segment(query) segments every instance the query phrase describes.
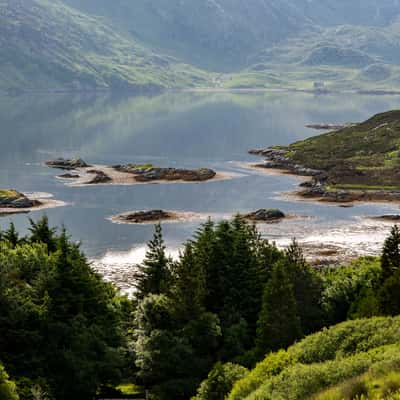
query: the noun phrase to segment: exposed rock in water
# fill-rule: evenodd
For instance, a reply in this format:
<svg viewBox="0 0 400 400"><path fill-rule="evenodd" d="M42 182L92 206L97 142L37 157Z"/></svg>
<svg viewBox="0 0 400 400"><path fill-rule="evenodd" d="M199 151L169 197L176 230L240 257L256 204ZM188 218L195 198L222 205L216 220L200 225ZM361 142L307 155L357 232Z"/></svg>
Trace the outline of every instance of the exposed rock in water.
<svg viewBox="0 0 400 400"><path fill-rule="evenodd" d="M46 165L52 168L56 168L68 170L71 170L79 168L86 168L91 166L80 158L76 159L70 159L58 158L58 159L46 161Z"/></svg>
<svg viewBox="0 0 400 400"><path fill-rule="evenodd" d="M165 168L149 166L142 166L118 165L113 168L120 172L130 173L134 174L137 181L140 182L145 182L161 180L174 181L180 180L189 182L198 181L206 181L212 179L216 176L216 172L210 169L206 168L195 169L191 170L187 169Z"/></svg>
<svg viewBox="0 0 400 400"><path fill-rule="evenodd" d="M151 210L147 211L140 211L129 213L121 214L113 218L119 222L135 223L139 223L156 222L174 219L177 218L175 214L171 212L160 210Z"/></svg>
<svg viewBox="0 0 400 400"><path fill-rule="evenodd" d="M97 184L108 183L112 181L112 178L110 177L104 172L100 170L91 170L87 171L88 174L92 174L96 175L89 181L85 183L87 184Z"/></svg>
<svg viewBox="0 0 400 400"><path fill-rule="evenodd" d="M384 216L379 216L371 217L372 219L385 221L390 222L400 222L400 215L382 215Z"/></svg>
<svg viewBox="0 0 400 400"><path fill-rule="evenodd" d="M34 207L42 205L38 200L32 200L23 194L17 191L13 190L0 190L0 208L10 208L21 209Z"/></svg>
<svg viewBox="0 0 400 400"><path fill-rule="evenodd" d="M76 179L80 178L80 175L76 174L67 173L65 174L59 175L58 178L67 179Z"/></svg>
<svg viewBox="0 0 400 400"><path fill-rule="evenodd" d="M261 209L254 212L245 215L244 217L247 219L254 221L275 222L280 220L286 218L286 216L281 210L277 209Z"/></svg>

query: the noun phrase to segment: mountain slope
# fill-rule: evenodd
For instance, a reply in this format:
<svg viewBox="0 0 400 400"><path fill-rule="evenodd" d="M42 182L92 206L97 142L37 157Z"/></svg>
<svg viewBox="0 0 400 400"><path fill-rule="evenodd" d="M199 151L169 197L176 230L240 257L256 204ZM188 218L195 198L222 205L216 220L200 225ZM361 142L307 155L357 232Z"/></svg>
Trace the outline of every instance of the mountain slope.
<svg viewBox="0 0 400 400"><path fill-rule="evenodd" d="M248 1L236 0L96 0L63 0L68 4L95 15L100 15L112 21L117 26L131 33L145 42L162 49L190 63L203 67L227 71L234 71L248 64L247 58L258 51L284 41L305 31L314 31L316 27L331 27L345 24L354 25L383 27L393 22L400 14L400 4L398 0L255 0Z"/></svg>
<svg viewBox="0 0 400 400"><path fill-rule="evenodd" d="M0 0L0 89L44 90L129 88L138 90L145 89L157 89L170 86L181 87L191 85L196 82L205 83L207 76L194 68L180 64L170 57L162 56L148 50L132 38L128 38L118 33L110 26L100 19L88 16L69 7L57 0Z"/></svg>

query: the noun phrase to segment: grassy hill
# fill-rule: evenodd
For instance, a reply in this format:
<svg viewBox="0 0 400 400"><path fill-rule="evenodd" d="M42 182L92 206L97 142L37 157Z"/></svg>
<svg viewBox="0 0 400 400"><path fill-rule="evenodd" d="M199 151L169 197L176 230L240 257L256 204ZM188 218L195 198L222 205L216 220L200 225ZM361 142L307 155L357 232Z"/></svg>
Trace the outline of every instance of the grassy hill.
<svg viewBox="0 0 400 400"><path fill-rule="evenodd" d="M371 399L387 399L390 391L394 392L400 390L400 317L394 318L378 318L350 321L343 323L307 337L287 350L269 354L246 376L236 383L227 400L304 400L308 399L329 400L353 400L358 395L369 393L375 395ZM376 385L372 387L355 384L365 381L368 376L375 381ZM326 389L331 387L332 392L324 393ZM374 382L370 380L369 385Z"/></svg>
<svg viewBox="0 0 400 400"><path fill-rule="evenodd" d="M313 137L293 144L284 148L291 163L303 165L310 168L326 171L328 184L340 187L366 187L399 187L400 159L400 111L396 110L377 115L362 123L340 130Z"/></svg>
<svg viewBox="0 0 400 400"><path fill-rule="evenodd" d="M86 15L71 8L56 0L0 0L0 89L10 90L15 89L31 90L100 89L114 88L155 90L165 87L184 87L200 84L206 84L208 75L192 67L178 63L175 59L152 52L130 37L124 36L100 19Z"/></svg>

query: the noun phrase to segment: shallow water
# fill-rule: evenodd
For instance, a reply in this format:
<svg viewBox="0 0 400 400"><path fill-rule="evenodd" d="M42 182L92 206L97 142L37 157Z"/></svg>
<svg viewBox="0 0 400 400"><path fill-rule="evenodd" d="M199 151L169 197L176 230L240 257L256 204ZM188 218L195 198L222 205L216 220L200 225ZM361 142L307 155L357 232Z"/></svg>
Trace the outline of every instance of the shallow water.
<svg viewBox="0 0 400 400"><path fill-rule="evenodd" d="M21 191L52 193L56 199L67 202L68 206L46 210L52 224L66 226L74 239L82 241L82 247L105 276L129 288L131 265L143 257L146 242L152 237L152 225L123 225L110 223L109 216L128 211L158 208L209 214L218 219L240 212L247 212L262 208L278 208L301 217L285 221L281 224L259 226L264 235L283 246L294 236L309 246L337 246L349 255L377 253L391 224L364 219L365 216L398 212L398 205L362 204L349 208L295 201L279 194L296 188L299 179L288 176L274 176L246 168L241 164L260 160L247 154L248 149L276 144L286 144L319 133L304 127L309 123L361 121L376 113L399 107L399 96L330 95L316 96L308 94L274 93L233 94L229 93L167 93L154 97L48 95L0 98L0 188L14 188ZM150 162L161 166L208 167L224 172L237 174L234 179L196 184L168 184L123 186L69 187L54 177L58 173L41 165L46 159L60 157L81 157L91 163L105 164ZM164 224L164 232L168 246L175 255L181 243L194 232L199 222L189 221L184 223ZM11 219L19 229L26 230L27 215L0 218L0 227L5 228ZM34 220L44 213L39 211L29 214Z"/></svg>

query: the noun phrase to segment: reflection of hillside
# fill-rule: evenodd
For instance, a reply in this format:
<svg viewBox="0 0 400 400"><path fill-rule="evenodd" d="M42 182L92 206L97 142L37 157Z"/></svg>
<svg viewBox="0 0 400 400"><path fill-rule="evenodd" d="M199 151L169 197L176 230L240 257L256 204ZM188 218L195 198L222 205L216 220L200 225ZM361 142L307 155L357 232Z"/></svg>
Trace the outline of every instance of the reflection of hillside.
<svg viewBox="0 0 400 400"><path fill-rule="evenodd" d="M143 155L174 158L177 153L186 158L224 156L234 158L240 148L245 153L249 145L267 145L271 141L284 144L304 136L304 124L312 122L345 122L354 119L356 109L359 121L378 110L383 111L395 107L395 97L331 96L320 96L317 101L313 95L286 93L261 93L245 94L222 92L199 93L183 92L168 93L152 97L120 97L108 95L96 96L73 96L69 95L10 97L0 98L0 117L3 133L0 137L0 154L2 162L15 158L41 161L46 153L61 153L70 152L93 159L103 158L110 154Z"/></svg>

